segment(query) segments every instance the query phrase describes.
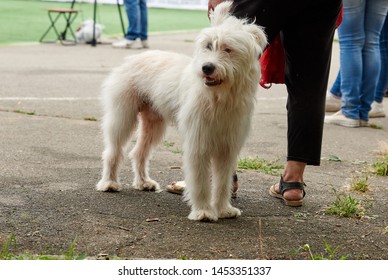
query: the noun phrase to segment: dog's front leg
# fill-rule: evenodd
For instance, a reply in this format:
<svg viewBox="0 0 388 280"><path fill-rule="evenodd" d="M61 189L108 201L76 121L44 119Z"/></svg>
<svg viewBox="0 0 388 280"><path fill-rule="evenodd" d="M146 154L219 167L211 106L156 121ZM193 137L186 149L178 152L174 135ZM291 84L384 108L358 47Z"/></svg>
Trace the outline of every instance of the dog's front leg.
<svg viewBox="0 0 388 280"><path fill-rule="evenodd" d="M218 217L211 205L211 193L209 171L210 159L208 155L201 154L200 151L193 151L193 147L199 146L192 143L186 146L185 152L183 157L185 174L185 179L187 187L184 194L184 197L191 207L191 212L188 217L190 220L209 221L217 221Z"/></svg>
<svg viewBox="0 0 388 280"><path fill-rule="evenodd" d="M241 215L241 211L237 208L233 207L230 202L231 195L232 189L232 180L231 176L236 168L236 163L237 155L233 156L228 155L224 153L220 153L219 155L214 157L213 162L213 192L212 196L213 200L212 202L214 209L216 209L219 218L233 218L237 217Z"/></svg>

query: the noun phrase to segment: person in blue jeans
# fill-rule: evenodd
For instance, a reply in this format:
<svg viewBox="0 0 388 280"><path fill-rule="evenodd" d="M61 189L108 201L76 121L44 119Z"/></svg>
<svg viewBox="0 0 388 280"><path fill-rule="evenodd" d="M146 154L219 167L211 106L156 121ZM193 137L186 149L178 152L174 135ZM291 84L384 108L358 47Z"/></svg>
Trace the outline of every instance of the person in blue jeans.
<svg viewBox="0 0 388 280"><path fill-rule="evenodd" d="M368 116L373 117L385 117L385 114L383 106L383 99L386 91L388 87L388 18L387 16L380 36L380 47L381 63L381 68L379 80L377 86L376 92L374 97L374 101L372 104L372 109Z"/></svg>
<svg viewBox="0 0 388 280"><path fill-rule="evenodd" d="M137 39L140 39L141 47L148 48L148 16L147 5L146 0L124 0L124 4L129 24L125 37L121 40L113 43L112 46L118 48L133 48L135 45Z"/></svg>
<svg viewBox="0 0 388 280"><path fill-rule="evenodd" d="M388 84L388 17L386 17L384 25L380 35L380 49L381 65L381 69L376 89L376 92L374 96L374 100L371 106L371 110L369 112L369 118L386 117L385 111L383 105L383 98L387 92ZM337 112L341 107L341 92L340 88L341 84L341 77L339 72L336 79L327 96L326 103L326 112Z"/></svg>
<svg viewBox="0 0 388 280"><path fill-rule="evenodd" d="M343 0L343 20L338 29L338 33L340 45L340 74L337 80L340 85L339 89L335 87L331 89L332 94L342 94L342 103L341 110L330 116L325 116L325 123L351 127L368 126L369 112L376 93L377 84L381 69L380 44L380 35L387 15L388 7L388 0Z"/></svg>

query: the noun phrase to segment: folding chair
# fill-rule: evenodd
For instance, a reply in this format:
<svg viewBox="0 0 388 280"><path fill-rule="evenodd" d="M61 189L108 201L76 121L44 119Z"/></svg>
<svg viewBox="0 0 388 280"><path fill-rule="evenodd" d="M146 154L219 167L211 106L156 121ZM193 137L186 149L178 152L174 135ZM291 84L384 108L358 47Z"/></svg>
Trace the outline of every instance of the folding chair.
<svg viewBox="0 0 388 280"><path fill-rule="evenodd" d="M53 43L59 40L63 45L76 45L76 37L74 32L71 27L71 25L77 17L79 10L73 9L76 0L73 0L70 8L56 8L48 9L48 16L50 20L50 26L42 36L39 41L42 43ZM56 36L56 40L52 41L44 41L44 39L48 34L51 30L55 31ZM63 19L62 24L65 24L63 31L59 32L56 24L62 22L60 21L58 22L59 19ZM67 39L68 30L72 38L73 39Z"/></svg>

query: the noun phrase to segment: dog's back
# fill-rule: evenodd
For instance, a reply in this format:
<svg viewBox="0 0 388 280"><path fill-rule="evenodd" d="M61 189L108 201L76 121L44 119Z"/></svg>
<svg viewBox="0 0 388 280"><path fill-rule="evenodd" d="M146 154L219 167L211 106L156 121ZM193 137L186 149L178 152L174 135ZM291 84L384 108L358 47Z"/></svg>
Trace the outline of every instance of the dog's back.
<svg viewBox="0 0 388 280"><path fill-rule="evenodd" d="M103 86L103 94L104 104L107 104L105 100L116 98L120 99L120 102L135 102L137 107L140 109L142 105L146 104L151 106L164 117L172 121L174 120L174 116L179 106L180 96L183 92L179 90L181 81L179 77L192 60L189 56L166 51L152 50L140 54L127 57L125 63L114 70L105 82Z"/></svg>

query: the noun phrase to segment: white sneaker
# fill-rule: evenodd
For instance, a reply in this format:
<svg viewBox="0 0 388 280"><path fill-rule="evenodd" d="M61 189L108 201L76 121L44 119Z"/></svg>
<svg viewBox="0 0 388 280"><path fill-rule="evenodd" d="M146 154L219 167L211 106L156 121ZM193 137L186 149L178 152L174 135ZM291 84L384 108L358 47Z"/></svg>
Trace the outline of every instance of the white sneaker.
<svg viewBox="0 0 388 280"><path fill-rule="evenodd" d="M369 127L369 121L364 120L360 120L360 127Z"/></svg>
<svg viewBox="0 0 388 280"><path fill-rule="evenodd" d="M149 48L149 45L147 40L141 40L141 44L143 48Z"/></svg>
<svg viewBox="0 0 388 280"><path fill-rule="evenodd" d="M338 112L330 116L325 116L324 122L328 124L332 124L337 125L348 127L360 127L360 120L353 119L349 118L342 114L342 111L338 111Z"/></svg>
<svg viewBox="0 0 388 280"><path fill-rule="evenodd" d="M385 117L386 115L384 110L383 103L379 103L375 101L374 101L371 106L371 109L369 113L369 118L372 118Z"/></svg>
<svg viewBox="0 0 388 280"><path fill-rule="evenodd" d="M136 41L137 40L133 40L123 39L122 40L115 42L112 43L112 47L117 48L132 48Z"/></svg>
<svg viewBox="0 0 388 280"><path fill-rule="evenodd" d="M341 106L341 98L336 96L329 92L328 92L326 96L326 104L325 111L328 112L336 112L340 110Z"/></svg>

